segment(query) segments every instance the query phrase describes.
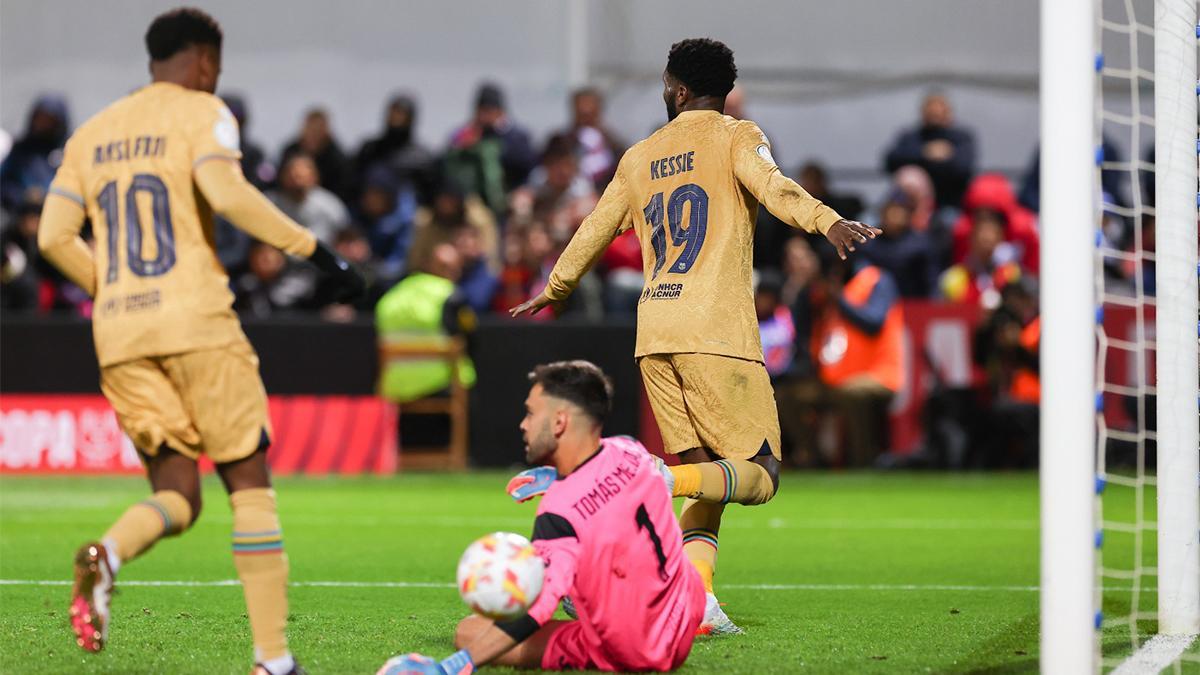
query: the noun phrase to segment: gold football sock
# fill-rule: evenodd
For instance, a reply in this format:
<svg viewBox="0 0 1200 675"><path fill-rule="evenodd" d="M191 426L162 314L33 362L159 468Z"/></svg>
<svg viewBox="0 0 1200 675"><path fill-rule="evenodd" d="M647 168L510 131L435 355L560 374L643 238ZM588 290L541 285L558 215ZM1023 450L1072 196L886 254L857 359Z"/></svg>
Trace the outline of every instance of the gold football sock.
<svg viewBox="0 0 1200 675"><path fill-rule="evenodd" d="M117 557L122 562L133 559L147 550L162 537L179 534L189 526L193 515L191 506L183 495L174 490L163 490L154 493L150 498L129 507L104 535L104 540L115 546Z"/></svg>
<svg viewBox="0 0 1200 675"><path fill-rule="evenodd" d="M242 584L255 648L255 659L260 662L288 655L285 631L288 611L287 593L288 561L284 550L274 491L267 487L234 491L230 497L233 514L233 550L235 566Z"/></svg>
<svg viewBox="0 0 1200 675"><path fill-rule="evenodd" d="M706 502L688 498L685 502L679 518L680 526L683 532L684 553L696 568L700 575L707 593L714 593L713 584L718 548L718 536L720 521L725 505L720 503Z"/></svg>
<svg viewBox="0 0 1200 675"><path fill-rule="evenodd" d="M719 461L677 465L670 468L675 477L674 497L682 496L706 502L728 503L732 502L747 505L755 505L765 503L773 497L775 489L770 476L765 468L758 464L747 460L725 459Z"/></svg>

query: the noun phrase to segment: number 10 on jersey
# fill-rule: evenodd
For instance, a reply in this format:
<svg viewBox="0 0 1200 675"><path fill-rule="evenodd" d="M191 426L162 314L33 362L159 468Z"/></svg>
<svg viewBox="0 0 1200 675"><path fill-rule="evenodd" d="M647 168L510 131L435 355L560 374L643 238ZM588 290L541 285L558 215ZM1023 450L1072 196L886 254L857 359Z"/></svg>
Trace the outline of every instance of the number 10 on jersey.
<svg viewBox="0 0 1200 675"><path fill-rule="evenodd" d="M656 278L663 267L667 257L667 232L664 228L664 221L669 228L672 247L683 247L682 251L668 269L668 273L686 274L697 259L705 239L708 215L708 195L700 186L690 183L679 187L671 194L664 207L664 193L660 192L653 195L643 211L646 221L651 227L651 243L656 257L652 277ZM690 203L690 209L687 228L682 225L684 207Z"/></svg>
<svg viewBox="0 0 1200 675"><path fill-rule="evenodd" d="M134 275L142 277L152 277L166 274L176 263L174 232L170 216L170 208L167 187L159 177L151 174L136 174L125 196L125 215L127 266ZM116 180L105 185L96 199L105 216L107 232L108 265L105 279L110 285L118 279L118 250L121 221L120 214L121 203ZM150 259L143 257L142 244L142 224L139 214L137 197L140 192L150 196L154 233L157 249L155 257Z"/></svg>

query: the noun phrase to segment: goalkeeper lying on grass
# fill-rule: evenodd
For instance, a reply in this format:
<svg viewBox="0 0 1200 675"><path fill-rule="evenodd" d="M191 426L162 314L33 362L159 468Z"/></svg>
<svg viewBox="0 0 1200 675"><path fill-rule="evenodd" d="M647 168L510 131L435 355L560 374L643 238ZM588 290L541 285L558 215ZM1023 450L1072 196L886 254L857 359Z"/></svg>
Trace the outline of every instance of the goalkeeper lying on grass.
<svg viewBox="0 0 1200 675"><path fill-rule="evenodd" d="M597 366L583 360L539 365L529 377L532 383L521 428L526 444L526 461L540 467L523 473L510 483L510 492L518 502L542 494L531 538L546 567L542 590L526 616L500 624L473 614L459 622L455 636L456 653L440 662L419 654L398 655L383 666L378 674L429 673L463 675L486 663L553 670L662 671L676 669L686 660L705 610L705 592L698 574L682 553L682 536L660 470L643 445L629 437L601 438L602 424L611 407L611 382ZM578 618L567 621L550 619L562 598L570 593Z"/></svg>

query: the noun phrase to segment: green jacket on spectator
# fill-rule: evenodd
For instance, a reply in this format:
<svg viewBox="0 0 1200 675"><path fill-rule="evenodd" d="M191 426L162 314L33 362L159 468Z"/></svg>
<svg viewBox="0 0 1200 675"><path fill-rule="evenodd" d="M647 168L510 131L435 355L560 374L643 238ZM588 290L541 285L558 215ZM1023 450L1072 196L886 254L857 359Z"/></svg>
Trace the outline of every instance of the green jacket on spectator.
<svg viewBox="0 0 1200 675"><path fill-rule="evenodd" d="M424 272L413 274L403 279L385 294L376 305L376 328L381 340L416 346L445 346L453 337L470 332L475 326L475 316L470 307L456 290L455 283L448 279ZM451 368L445 359L433 357L412 357L381 363L383 375L380 382L380 393L384 398L402 403L422 398L447 389L451 381ZM459 376L465 387L472 387L477 379L473 364L466 355L458 363Z"/></svg>

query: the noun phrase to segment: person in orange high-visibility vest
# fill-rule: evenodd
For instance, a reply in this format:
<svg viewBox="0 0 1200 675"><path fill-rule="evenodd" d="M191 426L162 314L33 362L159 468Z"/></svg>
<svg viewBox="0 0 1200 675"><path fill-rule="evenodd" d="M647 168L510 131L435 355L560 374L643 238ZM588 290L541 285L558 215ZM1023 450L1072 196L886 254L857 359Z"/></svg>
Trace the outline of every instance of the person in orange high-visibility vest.
<svg viewBox="0 0 1200 675"><path fill-rule="evenodd" d="M1037 366L1040 338L1040 317L1036 317L1021 330L1018 343L1022 353L1010 384L1009 391L1010 398L1019 402L1036 405L1040 403L1040 379Z"/></svg>
<svg viewBox="0 0 1200 675"><path fill-rule="evenodd" d="M820 379L831 389L831 399L843 418L845 430L845 462L849 465L864 465L887 450L887 406L901 387L904 376L903 343L903 317L897 284L890 274L875 266L865 265L852 272L846 264L839 261L832 264L826 277L830 285L829 298L819 316L813 336L813 349Z"/></svg>

